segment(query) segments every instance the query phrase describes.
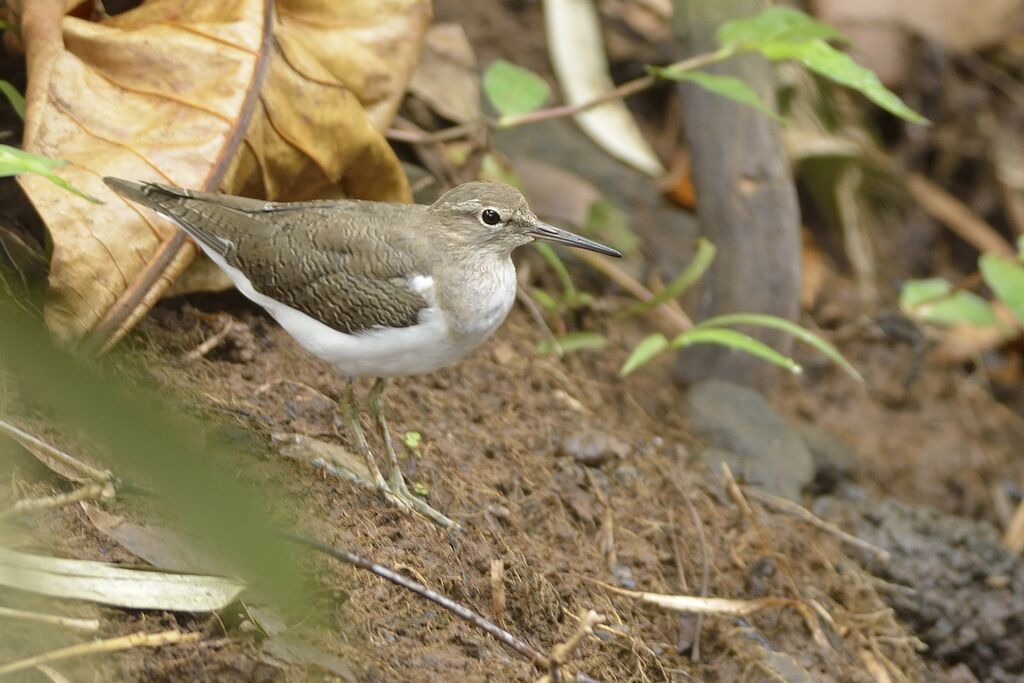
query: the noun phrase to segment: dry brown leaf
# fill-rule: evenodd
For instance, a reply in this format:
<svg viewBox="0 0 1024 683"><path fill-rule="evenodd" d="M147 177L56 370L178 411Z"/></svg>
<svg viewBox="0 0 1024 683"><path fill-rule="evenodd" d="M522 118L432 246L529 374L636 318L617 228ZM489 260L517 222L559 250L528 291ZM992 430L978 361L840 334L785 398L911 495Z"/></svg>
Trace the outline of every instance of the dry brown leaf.
<svg viewBox="0 0 1024 683"><path fill-rule="evenodd" d="M159 297L193 257L196 250L168 223L111 193L101 182L105 174L278 199L341 195L408 202L409 188L396 158L379 131L396 111L429 17L427 0L366 1L284 0L275 5L269 0L226 0L222 2L154 0L99 24L65 16L61 0L32 0L21 19L29 72L25 148L72 162L60 173L75 185L106 202L95 206L30 176L19 179L49 228L54 245L45 320L58 337L67 342L84 338L86 347L101 348L118 339Z"/></svg>
<svg viewBox="0 0 1024 683"><path fill-rule="evenodd" d="M410 81L409 90L429 105L435 112L454 122L463 124L481 120L480 95L480 81L475 54L468 38L461 25L453 23L442 23L433 25L427 32L423 52Z"/></svg>
<svg viewBox="0 0 1024 683"><path fill-rule="evenodd" d="M405 177L395 155L379 132L387 127L396 112L419 53L421 40L430 19L430 5L424 0L393 0L384 4L373 0L279 0L268 76L243 145L221 185L223 191L250 196L295 200L319 197L344 196L390 201L412 200Z"/></svg>
<svg viewBox="0 0 1024 683"><path fill-rule="evenodd" d="M906 31L917 33L954 51L965 52L992 45L1020 28L1014 20L1024 9L1024 0L976 0L970 3L959 0L861 0L857 3L846 0L815 0L814 10L823 20L836 25L852 39L857 56L868 66L880 74L885 82L896 84L905 74Z"/></svg>
<svg viewBox="0 0 1024 683"><path fill-rule="evenodd" d="M598 188L580 176L563 168L528 157L517 157L512 160L513 171L522 181L524 191L535 210L546 220L571 226L585 226L593 203L602 199L603 195Z"/></svg>
<svg viewBox="0 0 1024 683"><path fill-rule="evenodd" d="M817 244L813 234L804 226L801 231L803 239L803 244L801 254L801 276L800 299L801 307L805 310L811 310L817 301L822 289L828 268L825 263L825 258Z"/></svg>
<svg viewBox="0 0 1024 683"><path fill-rule="evenodd" d="M226 568L204 554L198 546L180 533L158 525L133 522L121 516L104 510L88 503L82 502L81 507L95 528L115 541L131 553L159 569L184 573L227 573Z"/></svg>
<svg viewBox="0 0 1024 683"><path fill-rule="evenodd" d="M991 306L1000 324L981 326L964 323L955 325L942 330L939 344L932 353L932 357L939 363L954 365L977 359L983 354L995 349L1020 336L1020 328L1016 317L1012 310L1002 301L994 301Z"/></svg>

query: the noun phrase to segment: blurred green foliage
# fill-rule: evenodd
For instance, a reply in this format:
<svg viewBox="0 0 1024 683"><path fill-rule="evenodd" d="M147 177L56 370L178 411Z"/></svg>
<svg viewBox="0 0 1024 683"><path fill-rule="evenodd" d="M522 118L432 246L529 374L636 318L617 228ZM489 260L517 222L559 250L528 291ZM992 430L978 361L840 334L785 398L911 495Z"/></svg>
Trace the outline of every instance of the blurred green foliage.
<svg viewBox="0 0 1024 683"><path fill-rule="evenodd" d="M133 375L131 380L93 362L86 362L55 346L40 323L0 293L0 382L14 385L17 395L26 400L0 403L7 418L17 419L10 413L29 409L51 421L54 432L81 435L104 465L125 481L118 487L118 500L136 511L155 509L162 521L195 539L203 550L250 586L248 595L264 603L286 609L306 605L298 549L279 536L282 525L265 506L268 500L280 505L289 499L284 492L264 483L256 490L225 465L252 462L256 454L232 444L208 445L208 426L178 409ZM258 439L249 439L248 448L263 448ZM11 449L4 448L0 455L10 457Z"/></svg>

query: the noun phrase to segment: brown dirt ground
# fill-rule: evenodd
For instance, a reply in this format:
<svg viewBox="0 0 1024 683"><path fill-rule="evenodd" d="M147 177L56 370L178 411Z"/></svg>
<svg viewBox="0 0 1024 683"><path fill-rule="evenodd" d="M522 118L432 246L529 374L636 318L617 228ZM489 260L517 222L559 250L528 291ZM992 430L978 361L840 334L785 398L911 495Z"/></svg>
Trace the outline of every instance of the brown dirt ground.
<svg viewBox="0 0 1024 683"><path fill-rule="evenodd" d="M736 680L766 654L754 645L763 639L825 681L870 680L857 656L876 636L904 636L902 628L887 619L864 628L855 616L884 609L867 576L845 557L833 538L764 512L749 520L707 474L687 461L693 441L677 408L681 393L661 380L664 368L653 367L622 383L614 375L628 348L618 339L608 351L574 355L562 361L536 353L537 331L526 315L517 310L493 341L462 364L427 378L395 381L388 402L396 435L412 429L423 434L422 458L405 462L410 479L428 485L433 503L465 524L466 533L450 536L418 518L408 518L363 491L324 476L314 468L264 455L242 464L246 480L276 482L302 502L289 516L310 534L400 568L490 617L545 651L569 635L579 609L593 608L609 616L615 634L584 646L574 666L601 680ZM142 354L154 375L190 404L229 407L250 414L259 430L300 432L339 442L333 401L342 389L342 378L298 348L287 335L240 300L230 296L204 302L231 308L253 334L246 354L229 345L192 364L179 359L218 326L181 301L166 302L144 322L128 355ZM331 604L329 637L317 644L341 657L368 680L432 681L455 675L460 680L533 680L539 673L478 631L419 598L362 572L325 565L318 567L325 585L338 586L346 598ZM296 668L266 663L252 639L210 619L102 610L106 635L167 623L204 631L218 646L183 646L111 657L119 676L149 680L247 680L260 670L272 680L302 680L306 674ZM790 597L824 604L839 628L815 644L807 626L818 618L782 608L749 618L760 636L746 635L739 620L714 616L704 621L701 663L692 663L687 653L694 622L614 595L594 582L630 582L651 592L699 592L704 550L708 553L709 595L735 597ZM83 558L125 560L79 511L67 510L37 519L59 550ZM586 468L559 452L559 442L578 430L611 434L629 445L629 453L597 468ZM920 663L905 645L882 645L882 652L913 679L920 679ZM506 608L496 615L490 572L495 559L505 563ZM704 549L693 516L698 516L706 543Z"/></svg>

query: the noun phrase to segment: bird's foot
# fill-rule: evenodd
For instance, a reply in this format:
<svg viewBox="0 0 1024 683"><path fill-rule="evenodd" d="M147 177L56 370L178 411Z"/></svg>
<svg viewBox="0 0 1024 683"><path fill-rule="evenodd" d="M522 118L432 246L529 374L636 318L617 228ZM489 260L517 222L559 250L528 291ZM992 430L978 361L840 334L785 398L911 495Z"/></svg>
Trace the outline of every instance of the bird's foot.
<svg viewBox="0 0 1024 683"><path fill-rule="evenodd" d="M459 524L431 506L424 500L409 490L400 472L392 471L391 480L387 488L390 495L398 498L411 509L442 527L448 529L461 529Z"/></svg>
<svg viewBox="0 0 1024 683"><path fill-rule="evenodd" d="M407 514L418 513L446 529L459 528L458 524L432 507L421 498L409 491L403 478L396 481L394 475L390 483L381 476L374 476L364 459L338 445L307 436L292 434L275 434L274 438L282 455L309 463L330 475L352 483L362 488L376 493L390 504Z"/></svg>

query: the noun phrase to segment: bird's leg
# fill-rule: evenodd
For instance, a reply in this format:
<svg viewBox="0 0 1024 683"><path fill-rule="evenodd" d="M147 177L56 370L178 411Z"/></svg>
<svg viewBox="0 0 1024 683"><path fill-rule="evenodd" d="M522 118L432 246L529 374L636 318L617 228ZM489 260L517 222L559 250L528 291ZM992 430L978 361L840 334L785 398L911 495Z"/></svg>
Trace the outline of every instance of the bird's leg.
<svg viewBox="0 0 1024 683"><path fill-rule="evenodd" d="M374 484L377 489L383 492L389 491L387 483L384 479L370 449L360 424L358 409L354 397L354 380L349 380L343 392L339 407L342 417L346 421L349 432L364 459Z"/></svg>
<svg viewBox="0 0 1024 683"><path fill-rule="evenodd" d="M442 527L451 528L459 526L455 522L432 507L422 499L409 491L402 473L384 412L383 399L383 394L386 383L386 378L378 378L372 388L368 400L371 414L376 423L387 452L389 473L388 478L391 490L395 495L401 497L412 508L430 519Z"/></svg>

